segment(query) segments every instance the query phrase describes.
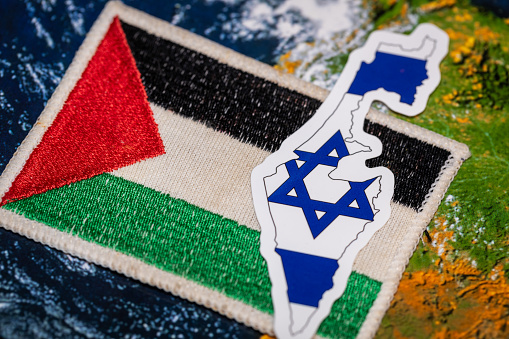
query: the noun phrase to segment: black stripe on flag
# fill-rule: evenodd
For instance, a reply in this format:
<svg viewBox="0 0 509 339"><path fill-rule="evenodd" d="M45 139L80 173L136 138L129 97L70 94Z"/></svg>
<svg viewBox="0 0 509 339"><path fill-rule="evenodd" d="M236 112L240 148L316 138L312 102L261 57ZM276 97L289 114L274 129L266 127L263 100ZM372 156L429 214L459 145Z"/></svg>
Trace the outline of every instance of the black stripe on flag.
<svg viewBox="0 0 509 339"><path fill-rule="evenodd" d="M200 122L215 130L224 132L234 138L271 152L276 151L284 140L306 122L316 111L322 102L254 75L229 66L205 55L154 35L131 25L122 22L122 26L139 71L149 99L153 103ZM364 128L366 132L379 137L383 144L383 151L380 157L367 161L369 167L384 166L392 170L395 176L396 185L393 200L416 210L420 208L431 187L449 156L450 152L367 120Z"/></svg>
<svg viewBox="0 0 509 339"><path fill-rule="evenodd" d="M180 114L204 123L209 127L225 132L231 136L271 152L276 151L284 140L307 121L320 106L321 102L253 75L231 67L202 54L161 38L157 37L135 27L122 23L130 47L141 75L150 101Z"/></svg>
<svg viewBox="0 0 509 339"><path fill-rule="evenodd" d="M382 153L379 157L367 160L365 164L369 167L376 167L381 166L389 168L393 173L395 177L395 188L393 200L418 211L430 189L450 155L449 151L435 146L395 131L385 126L365 120L364 129L367 133L377 136L381 141L383 145Z"/></svg>

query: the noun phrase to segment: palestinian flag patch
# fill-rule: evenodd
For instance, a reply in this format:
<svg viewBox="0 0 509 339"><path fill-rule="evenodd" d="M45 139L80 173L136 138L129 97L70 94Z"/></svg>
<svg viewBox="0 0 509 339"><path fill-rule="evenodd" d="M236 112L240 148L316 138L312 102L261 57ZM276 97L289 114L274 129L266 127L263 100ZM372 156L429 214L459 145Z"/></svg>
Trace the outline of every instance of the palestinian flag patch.
<svg viewBox="0 0 509 339"><path fill-rule="evenodd" d="M259 252L260 229L253 208L250 183L251 171L313 115L327 95L326 91L176 27L118 3L109 3L93 27L44 111L0 178L0 224L5 228L196 302L265 333L272 334L272 305L267 267ZM390 220L375 235L357 257L346 290L317 332L320 337L368 337L374 334L396 290L402 273L424 229L431 219L460 165L470 154L465 145L372 110L364 127L367 132L376 136L383 142L383 154L367 162L369 166L386 166L395 174L395 189Z"/></svg>

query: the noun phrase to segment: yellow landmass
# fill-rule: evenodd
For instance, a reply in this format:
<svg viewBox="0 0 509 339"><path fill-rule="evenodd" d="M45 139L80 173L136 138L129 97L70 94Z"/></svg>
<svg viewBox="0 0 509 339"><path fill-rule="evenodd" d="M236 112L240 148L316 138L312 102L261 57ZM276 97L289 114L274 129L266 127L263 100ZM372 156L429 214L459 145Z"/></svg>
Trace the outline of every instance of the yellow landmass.
<svg viewBox="0 0 509 339"><path fill-rule="evenodd" d="M449 242L454 237L454 232L448 229L444 218L437 218L438 224L430 233L432 243L425 246L439 258L432 268L422 271L404 273L403 277L391 306L387 314L388 319L405 317L419 321L420 333L411 333L403 328L394 325L382 327L379 331L378 337L410 338L434 338L438 339L459 338L509 338L509 287L503 274L503 268L501 264L488 274L484 274L475 267L471 261L464 258L455 258L453 248ZM397 324L405 324L398 320ZM415 332L415 326L411 328Z"/></svg>

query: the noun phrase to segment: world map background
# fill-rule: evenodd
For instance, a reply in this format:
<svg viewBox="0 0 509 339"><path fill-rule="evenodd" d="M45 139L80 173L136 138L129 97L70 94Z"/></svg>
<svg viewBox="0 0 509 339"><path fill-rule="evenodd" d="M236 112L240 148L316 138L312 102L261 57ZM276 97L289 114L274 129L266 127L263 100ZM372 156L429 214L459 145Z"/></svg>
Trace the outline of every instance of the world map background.
<svg viewBox="0 0 509 339"><path fill-rule="evenodd" d="M123 1L129 5L199 34L230 48L323 87L330 89L339 76L350 51L361 46L372 29L385 28L400 32L409 32L420 22L431 22L446 30L451 39L450 53L442 65L442 84L430 100L428 108L420 117L407 120L469 145L473 155L460 171L410 263L394 301L379 330L378 337L417 337L470 335L507 336L508 314L504 306L509 300L509 250L509 200L507 196L509 169L508 91L509 51L500 41L509 41L509 4L503 1L489 11L465 1L395 1L367 2L321 1L304 4L298 1L225 0L151 1ZM242 338L257 337L261 334L208 310L94 265L0 229L0 337L10 338L25 337L50 338L57 336L73 338L235 337ZM104 6L105 1L65 0L13 1L1 0L0 29L0 172L4 169L12 154L31 128L65 72L86 34ZM393 114L379 104L378 109ZM491 6L492 2L486 1L480 5Z"/></svg>

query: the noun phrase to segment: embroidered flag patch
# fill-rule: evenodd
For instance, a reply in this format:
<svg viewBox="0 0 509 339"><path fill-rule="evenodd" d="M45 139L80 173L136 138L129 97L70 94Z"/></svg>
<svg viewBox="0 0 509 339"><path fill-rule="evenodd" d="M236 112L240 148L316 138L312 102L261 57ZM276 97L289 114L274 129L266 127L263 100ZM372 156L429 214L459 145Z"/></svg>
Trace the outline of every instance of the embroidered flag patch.
<svg viewBox="0 0 509 339"><path fill-rule="evenodd" d="M0 224L5 228L196 302L265 333L273 334L273 311L270 282L266 264L260 254L260 228L253 208L250 179L252 170L280 147L282 142L312 117L327 95L326 91L220 46L212 42L116 2L108 4L91 30L45 109L0 178ZM460 165L470 154L464 145L381 113L370 111L363 129L380 139L383 145L382 155L366 162L369 167L385 166L394 173L395 185L389 220L359 253L342 297L334 303L330 314L320 325L317 334L324 338L367 336L374 334L395 292L401 275L419 237L434 213ZM341 144L323 147L323 161L342 152ZM362 199L355 199L363 218L371 218ZM295 260L294 255L280 250L281 260ZM317 214L314 227L320 233L322 215ZM358 192L371 183L359 183ZM274 199L285 198L275 193Z"/></svg>

